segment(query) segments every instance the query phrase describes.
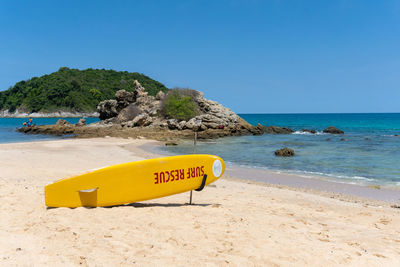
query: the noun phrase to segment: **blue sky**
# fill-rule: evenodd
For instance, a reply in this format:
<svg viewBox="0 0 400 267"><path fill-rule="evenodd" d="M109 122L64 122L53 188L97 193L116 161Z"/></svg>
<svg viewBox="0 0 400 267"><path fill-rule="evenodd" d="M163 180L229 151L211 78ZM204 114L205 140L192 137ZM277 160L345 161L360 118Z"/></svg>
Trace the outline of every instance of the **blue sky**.
<svg viewBox="0 0 400 267"><path fill-rule="evenodd" d="M190 87L204 92L206 97L217 101L240 113L378 112L400 112L400 1L346 1L342 0L322 1L259 1L255 0L205 1L82 1L0 1L0 90L5 90L19 81L57 71L60 66L83 69L90 67L141 72L171 87Z"/></svg>

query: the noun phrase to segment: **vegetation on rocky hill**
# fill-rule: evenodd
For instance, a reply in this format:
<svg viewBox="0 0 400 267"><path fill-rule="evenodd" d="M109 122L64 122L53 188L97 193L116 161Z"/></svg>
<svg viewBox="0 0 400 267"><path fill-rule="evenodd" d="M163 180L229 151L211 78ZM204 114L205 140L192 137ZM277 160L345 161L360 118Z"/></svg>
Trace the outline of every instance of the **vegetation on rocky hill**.
<svg viewBox="0 0 400 267"><path fill-rule="evenodd" d="M188 121L190 119L198 115L199 113L197 105L194 100L194 94L198 93L197 91L188 89L174 89L169 91L166 95L163 100L162 107L162 112L165 117L175 119Z"/></svg>
<svg viewBox="0 0 400 267"><path fill-rule="evenodd" d="M24 112L53 112L57 111L90 112L95 111L99 102L114 97L116 91L123 89L127 91L133 91L134 85L134 80L138 80L149 94L154 96L160 91L167 91L168 89L162 84L142 74L123 71L119 71L100 69L91 69L81 70L62 67L56 72L50 74L32 78L26 81L20 81L12 87L5 91L0 92L0 110L8 110L11 112L18 110Z"/></svg>

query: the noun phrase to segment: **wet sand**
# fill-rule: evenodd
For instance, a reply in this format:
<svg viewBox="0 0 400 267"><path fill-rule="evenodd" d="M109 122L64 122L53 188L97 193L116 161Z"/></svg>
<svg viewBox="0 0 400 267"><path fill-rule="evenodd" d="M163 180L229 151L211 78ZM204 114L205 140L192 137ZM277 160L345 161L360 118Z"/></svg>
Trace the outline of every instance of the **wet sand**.
<svg viewBox="0 0 400 267"><path fill-rule="evenodd" d="M43 187L57 179L108 165L154 157L153 153L140 149L146 144L155 144L154 141L134 139L96 138L92 139L76 139L0 145L0 199L2 206L0 217L0 266L23 265L81 265L85 266L178 265L309 265L398 266L400 262L400 209L391 207L391 200L372 198L379 201L350 196L302 187L298 184L272 185L260 181L259 175L267 176L269 183L297 178L282 174L277 176L248 170L230 168L224 177L201 192L194 192L193 198L195 205L187 205L189 192L155 200L108 208L65 208L45 209Z"/></svg>
<svg viewBox="0 0 400 267"><path fill-rule="evenodd" d="M309 192L312 191L316 193L337 197L352 199L362 198L365 200L386 202L395 205L400 205L400 192L399 188L388 188L377 186L371 186L355 184L351 184L343 182L327 180L325 177L305 177L301 175L273 172L273 171L234 166L227 166L226 174L230 176L247 180L263 182L273 185L281 185L289 187L293 189L302 189Z"/></svg>

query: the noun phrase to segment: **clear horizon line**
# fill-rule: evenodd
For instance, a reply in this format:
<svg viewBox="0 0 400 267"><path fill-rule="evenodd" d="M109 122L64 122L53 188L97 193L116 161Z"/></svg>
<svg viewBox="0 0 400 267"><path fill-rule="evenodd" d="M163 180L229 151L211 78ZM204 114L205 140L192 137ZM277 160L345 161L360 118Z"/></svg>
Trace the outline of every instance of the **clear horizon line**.
<svg viewBox="0 0 400 267"><path fill-rule="evenodd" d="M296 112L291 112L287 113L287 112L280 113L276 112L266 113L251 113L237 112L237 114L246 114L250 115L261 114L400 114L400 110L399 112Z"/></svg>

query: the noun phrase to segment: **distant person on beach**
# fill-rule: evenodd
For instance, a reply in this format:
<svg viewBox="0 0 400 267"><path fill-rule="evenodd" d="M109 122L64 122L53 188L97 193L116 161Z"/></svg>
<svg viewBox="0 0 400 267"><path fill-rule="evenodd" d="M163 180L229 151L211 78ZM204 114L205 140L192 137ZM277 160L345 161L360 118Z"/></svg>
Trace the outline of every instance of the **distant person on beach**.
<svg viewBox="0 0 400 267"><path fill-rule="evenodd" d="M31 118L29 118L28 122L24 122L23 125L24 126L28 126L29 127L33 126L33 119Z"/></svg>

